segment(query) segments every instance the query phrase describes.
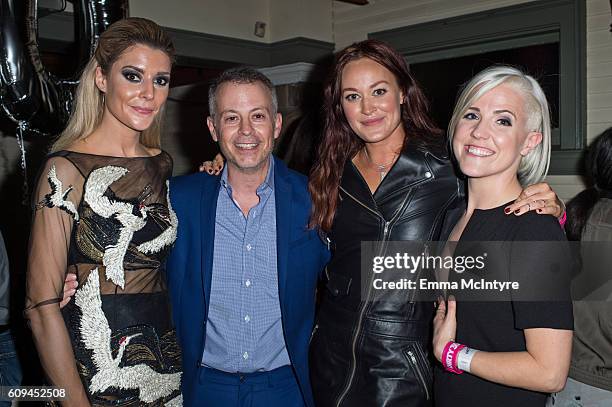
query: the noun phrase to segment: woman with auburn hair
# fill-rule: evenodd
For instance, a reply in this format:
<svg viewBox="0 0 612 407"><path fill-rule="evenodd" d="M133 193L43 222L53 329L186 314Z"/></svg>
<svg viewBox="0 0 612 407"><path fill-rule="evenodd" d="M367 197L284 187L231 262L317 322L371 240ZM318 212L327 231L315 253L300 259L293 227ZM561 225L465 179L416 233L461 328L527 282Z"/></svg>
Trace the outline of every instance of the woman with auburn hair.
<svg viewBox="0 0 612 407"><path fill-rule="evenodd" d="M163 274L166 252L176 238L177 220L168 200L167 181L172 171L172 160L166 152L160 150L160 126L164 104L167 98L174 50L171 40L156 23L143 18L129 18L112 24L101 36L94 54L81 76L75 99L75 107L68 125L56 142L42 169L34 196L35 204L28 260L26 311L43 368L51 384L67 391L64 406L101 406L180 405L180 355L171 318L168 295ZM79 287L70 302L60 311L65 273L76 273Z"/></svg>
<svg viewBox="0 0 612 407"><path fill-rule="evenodd" d="M531 77L512 67L496 66L478 73L461 92L449 125L449 137L453 152L461 171L467 178L467 202L458 221L449 224L450 235L443 232L443 238L456 243L455 254L469 252L470 242L477 242L482 251L482 242L499 243L499 255L489 248L485 266L477 272L450 272L449 281L460 281L476 277L490 280L500 277L517 284L517 288L507 294L499 292L492 297L479 292L469 293L459 290L457 299L440 300L434 321L433 345L434 355L441 363L435 371L435 400L437 406L502 407L544 407L547 394L562 389L568 374L571 350L573 321L569 289L569 270L558 270L559 264L570 264L566 239L555 217L530 213L520 217L506 216L503 209L519 196L524 185L542 180L546 174L550 160L551 132L548 103L540 85Z"/></svg>
<svg viewBox="0 0 612 407"><path fill-rule="evenodd" d="M313 392L318 406L428 406L432 404L431 325L434 313L433 302L422 301L403 290L372 291L372 274L361 275L361 242L375 241L376 250L384 251L388 241L438 241L443 221L449 221L447 211L463 204L463 187L456 177L449 159L443 134L429 118L426 98L409 71L404 58L384 42L367 40L352 45L339 52L325 87L324 99L325 129L318 160L311 173L309 187L313 202L312 225L327 234L332 252L332 258L326 269L327 280L311 342L310 357ZM545 183L526 188L520 199L508 208L508 213L522 214L530 210L559 214L561 210L555 195Z"/></svg>

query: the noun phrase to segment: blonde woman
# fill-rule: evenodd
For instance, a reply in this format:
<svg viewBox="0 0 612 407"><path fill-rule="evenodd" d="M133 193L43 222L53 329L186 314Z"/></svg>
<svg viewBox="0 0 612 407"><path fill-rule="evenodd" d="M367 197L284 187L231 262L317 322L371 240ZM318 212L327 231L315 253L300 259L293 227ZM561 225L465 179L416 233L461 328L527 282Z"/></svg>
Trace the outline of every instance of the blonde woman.
<svg viewBox="0 0 612 407"><path fill-rule="evenodd" d="M460 95L449 125L449 135L454 155L462 172L468 178L468 198L465 210L447 240L459 242L505 242L503 254L521 263L520 271L514 262L509 274L520 280L521 288L533 290L545 298L548 283L542 284L542 276L550 267L544 255L536 248L547 247L535 241L556 242L562 247L565 237L556 218L547 215L539 216L531 212L519 217L505 217L504 208L518 197L524 185L541 181L547 172L550 156L550 119L546 98L538 83L531 77L514 68L499 66L482 71L468 83ZM568 284L558 284L562 293L555 293L555 301L520 301L512 294L505 301L440 301L434 321L434 355L445 369L436 368L434 385L436 406L545 406L546 394L560 390L563 386L568 373L571 348L573 320ZM563 283L564 275L558 274L556 283ZM482 275L486 275L500 270L484 270Z"/></svg>
<svg viewBox="0 0 612 407"><path fill-rule="evenodd" d="M65 406L138 406L147 403L158 405L180 405L180 356L170 315L168 295L163 276L166 251L176 239L177 220L168 200L167 182L172 170L172 161L168 154L160 150L160 127L163 107L168 94L174 48L169 38L156 23L142 18L129 18L112 24L102 35L94 55L83 72L77 92L74 111L67 127L56 142L43 168L35 193L35 206L28 261L26 315L29 320L42 365L50 382L66 391ZM79 286L72 300L61 311L59 304L63 294L64 277L68 273L76 274Z"/></svg>

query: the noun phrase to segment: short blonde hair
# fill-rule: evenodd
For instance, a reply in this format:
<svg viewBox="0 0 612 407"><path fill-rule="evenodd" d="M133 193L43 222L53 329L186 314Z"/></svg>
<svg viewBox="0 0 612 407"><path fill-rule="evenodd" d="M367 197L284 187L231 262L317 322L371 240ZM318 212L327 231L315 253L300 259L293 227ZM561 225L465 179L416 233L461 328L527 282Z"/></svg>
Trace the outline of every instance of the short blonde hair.
<svg viewBox="0 0 612 407"><path fill-rule="evenodd" d="M111 25L101 34L96 50L81 74L78 87L75 93L73 110L66 128L59 136L51 148L52 152L65 149L78 140L89 136L101 122L104 109L104 96L95 83L96 68L100 67L103 73L107 74L116 60L129 48L136 45L143 45L163 51L173 63L175 52L174 46L170 38L159 25L152 21L144 18L131 17L117 21ZM160 136L164 111L164 107L158 113L150 127L141 132L140 140L143 145L152 148L160 148Z"/></svg>
<svg viewBox="0 0 612 407"><path fill-rule="evenodd" d="M524 110L527 115L527 131L533 131L542 133L542 141L526 155L522 157L518 171L518 179L522 186L530 185L541 181L546 175L549 167L551 150L551 128L549 106L545 95L537 80L516 68L502 65L490 67L480 72L465 85L457 100L448 128L448 134L451 145L458 122L473 103L487 92L502 84L508 84L524 95L525 99L525 105Z"/></svg>

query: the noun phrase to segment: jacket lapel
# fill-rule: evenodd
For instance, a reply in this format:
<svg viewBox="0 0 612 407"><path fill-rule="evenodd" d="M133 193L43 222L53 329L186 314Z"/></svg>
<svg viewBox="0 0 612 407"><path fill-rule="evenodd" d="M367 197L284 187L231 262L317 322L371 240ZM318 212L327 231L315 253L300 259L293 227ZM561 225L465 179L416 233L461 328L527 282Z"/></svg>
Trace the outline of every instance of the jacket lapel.
<svg viewBox="0 0 612 407"><path fill-rule="evenodd" d="M416 148L408 148L402 152L395 163L381 183L375 192L374 197L377 204L381 204L390 196L396 194L400 191L418 184L433 179L433 172L429 165L424 152Z"/></svg>
<svg viewBox="0 0 612 407"><path fill-rule="evenodd" d="M284 308L284 302L288 270L288 262L289 242L291 237L292 215L292 188L290 184L286 179L287 175L287 169L283 162L275 158L274 179L275 185L275 189L277 244L277 267L279 291L279 298L281 306L281 312Z"/></svg>
<svg viewBox="0 0 612 407"><path fill-rule="evenodd" d="M205 319L207 319L211 287L214 246L216 212L217 200L220 188L219 177L215 177L215 180L204 179L201 191L201 205L200 209L201 213L201 238L202 256L201 261L202 281L202 287L205 304Z"/></svg>
<svg viewBox="0 0 612 407"><path fill-rule="evenodd" d="M364 205L373 211L377 212L378 210L376 203L364 178L349 158L346 163L344 168L342 177L340 181L340 186L345 192L349 191L353 198L357 200Z"/></svg>

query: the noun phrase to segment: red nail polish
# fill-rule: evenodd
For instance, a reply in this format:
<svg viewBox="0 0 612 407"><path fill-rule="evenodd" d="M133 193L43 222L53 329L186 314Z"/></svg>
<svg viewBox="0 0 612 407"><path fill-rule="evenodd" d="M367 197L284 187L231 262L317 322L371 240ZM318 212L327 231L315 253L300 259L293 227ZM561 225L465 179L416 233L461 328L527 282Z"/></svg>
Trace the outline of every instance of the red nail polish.
<svg viewBox="0 0 612 407"><path fill-rule="evenodd" d="M504 211L507 215L508 214L511 212L510 208L505 208Z"/></svg>
<svg viewBox="0 0 612 407"><path fill-rule="evenodd" d="M518 209L514 211L514 214L518 214L520 211L520 209Z"/></svg>
<svg viewBox="0 0 612 407"><path fill-rule="evenodd" d="M542 209L537 209L537 211L536 209L537 213L541 213L542 211Z"/></svg>

